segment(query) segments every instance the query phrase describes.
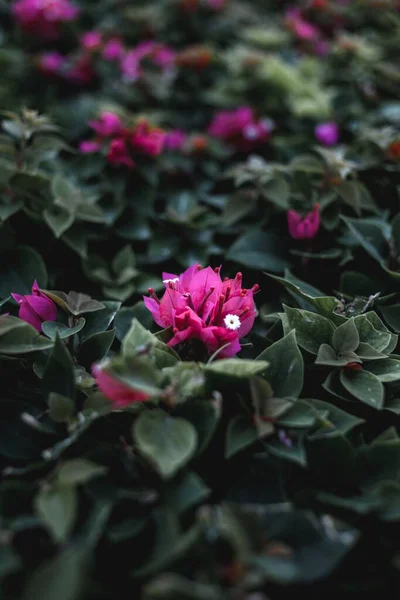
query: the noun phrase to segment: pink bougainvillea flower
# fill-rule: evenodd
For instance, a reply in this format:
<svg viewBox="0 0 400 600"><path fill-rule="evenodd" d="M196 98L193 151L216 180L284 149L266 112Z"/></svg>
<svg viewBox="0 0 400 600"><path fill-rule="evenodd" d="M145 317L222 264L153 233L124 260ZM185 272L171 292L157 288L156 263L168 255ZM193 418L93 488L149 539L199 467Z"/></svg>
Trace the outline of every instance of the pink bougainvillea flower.
<svg viewBox="0 0 400 600"><path fill-rule="evenodd" d="M123 408L133 403L149 400L149 395L141 391L134 390L116 379L104 369L107 367L108 362L106 361L99 364L95 364L92 368L92 373L95 378L100 391L109 399L116 408Z"/></svg>
<svg viewBox="0 0 400 600"><path fill-rule="evenodd" d="M176 150L180 150L186 142L187 136L183 131L179 130L172 130L167 133L165 137L165 148L172 151Z"/></svg>
<svg viewBox="0 0 400 600"><path fill-rule="evenodd" d="M221 139L233 146L242 151L248 151L260 144L268 140L272 129L272 122L269 120L260 120L256 119L253 111L249 106L243 106L234 110L222 111L217 113L208 128L208 133L213 136Z"/></svg>
<svg viewBox="0 0 400 600"><path fill-rule="evenodd" d="M121 138L118 138L111 141L108 152L107 159L109 163L115 166L123 165L134 169L135 163L130 154L125 140Z"/></svg>
<svg viewBox="0 0 400 600"><path fill-rule="evenodd" d="M163 130L156 128L152 128L146 121L142 121L137 124L131 138L131 144L134 150L152 157L160 155L164 148L167 134Z"/></svg>
<svg viewBox="0 0 400 600"><path fill-rule="evenodd" d="M125 49L122 41L118 38L112 38L106 42L102 50L102 56L105 60L110 61L114 61L121 60L125 55Z"/></svg>
<svg viewBox="0 0 400 600"><path fill-rule="evenodd" d="M54 39L58 37L60 31L59 27L61 23L75 20L79 13L79 9L69 2L69 0L18 0L12 4L12 12L14 17L20 26L26 33L48 39Z"/></svg>
<svg viewBox="0 0 400 600"><path fill-rule="evenodd" d="M100 117L96 120L89 121L89 126L100 136L105 138L110 137L121 134L123 130L123 125L121 119L115 114L111 112L106 111L106 112L101 113Z"/></svg>
<svg viewBox="0 0 400 600"><path fill-rule="evenodd" d="M139 43L136 47L129 51L122 57L121 64L121 69L123 76L126 81L133 82L137 80L140 76L142 71L142 61L145 59L151 60L152 64L158 67L163 71L171 69L175 62L176 52L168 46L159 43L152 40L148 40Z"/></svg>
<svg viewBox="0 0 400 600"><path fill-rule="evenodd" d="M32 295L22 295L13 293L11 294L14 299L19 305L19 318L29 323L40 332L42 331L42 323L45 321L55 321L57 316L57 308L54 302L40 290L36 280L35 280L32 287Z"/></svg>
<svg viewBox="0 0 400 600"><path fill-rule="evenodd" d="M306 41L313 41L317 40L320 36L320 32L318 28L303 18L300 8L292 8L294 7L288 9L286 13L285 22L288 28L299 40Z"/></svg>
<svg viewBox="0 0 400 600"><path fill-rule="evenodd" d="M38 59L38 67L40 71L46 75L59 75L66 63L66 59L63 55L58 52L54 51L55 52L47 52L40 55Z"/></svg>
<svg viewBox="0 0 400 600"><path fill-rule="evenodd" d="M289 233L292 238L297 240L312 239L316 236L320 227L320 218L319 205L315 204L314 209L304 216L294 210L289 210L287 214L287 218Z"/></svg>
<svg viewBox="0 0 400 600"><path fill-rule="evenodd" d="M331 121L332 122L327 122L321 123L317 125L314 131L315 136L318 142L323 145L328 147L337 144L339 140L339 129L336 123Z"/></svg>
<svg viewBox="0 0 400 600"><path fill-rule="evenodd" d="M250 289L243 289L242 284L242 276L239 272L235 278L222 281L220 275L220 269L204 268L199 265L193 265L180 275L163 272L163 282L166 289L160 300L151 287L149 291L150 297L144 297L145 306L150 310L156 323L163 328L172 327L174 334L168 345L173 346L192 339L201 340L209 355L221 349L219 358L235 356L240 350L239 340L249 333L253 325L256 314L253 296L259 289L257 284Z"/></svg>
<svg viewBox="0 0 400 600"><path fill-rule="evenodd" d="M101 143L97 141L93 140L85 140L81 142L80 141L79 147L80 151L85 154L88 154L98 152L101 148Z"/></svg>
<svg viewBox="0 0 400 600"><path fill-rule="evenodd" d="M102 47L103 41L103 36L101 32L95 31L90 31L83 34L80 39L80 43L82 47L86 50L91 51L97 50Z"/></svg>

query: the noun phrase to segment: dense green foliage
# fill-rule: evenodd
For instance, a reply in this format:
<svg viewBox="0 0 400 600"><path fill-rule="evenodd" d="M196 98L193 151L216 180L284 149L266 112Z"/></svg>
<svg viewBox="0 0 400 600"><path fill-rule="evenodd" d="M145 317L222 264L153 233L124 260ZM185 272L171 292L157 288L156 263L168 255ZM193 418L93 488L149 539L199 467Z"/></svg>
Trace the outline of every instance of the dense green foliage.
<svg viewBox="0 0 400 600"><path fill-rule="evenodd" d="M0 371L0 596L12 600L112 600L131 597L151 600L276 600L304 595L350 598L400 585L400 344L400 167L400 8L394 0L311 1L217 0L80 0L77 14L65 20L53 36L23 25L11 3L0 1L0 106L3 110L0 137ZM242 299L257 282L255 326L242 337L238 355L220 358L226 346L200 342L196 335L171 346L175 328L156 325L141 296L169 293L175 283L163 283L163 272L180 274L196 263L221 269L224 278L243 272ZM218 114L239 109L253 111L241 129L239 112L218 134ZM319 218L311 234L300 235L296 219L313 213ZM99 133L104 112L118 116L114 134ZM104 58L110 40L123 47L124 60ZM94 369L98 363L115 384L110 394ZM225 328L233 332L252 307L245 306ZM22 312L23 295L42 313ZM338 140L317 132L326 123ZM197 312L211 330L202 305Z"/></svg>

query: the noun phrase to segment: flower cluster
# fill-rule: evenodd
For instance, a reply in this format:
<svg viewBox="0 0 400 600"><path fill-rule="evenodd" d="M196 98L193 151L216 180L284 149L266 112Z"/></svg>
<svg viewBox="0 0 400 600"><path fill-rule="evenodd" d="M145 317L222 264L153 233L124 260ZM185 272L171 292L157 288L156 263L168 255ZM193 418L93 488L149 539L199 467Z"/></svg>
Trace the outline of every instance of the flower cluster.
<svg viewBox="0 0 400 600"><path fill-rule="evenodd" d="M111 112L103 112L97 120L90 121L89 125L97 134L95 139L82 141L80 145L81 153L93 153L102 150L105 146L108 147L107 154L107 161L114 166L123 165L131 169L135 167L134 157L142 155L154 158L158 156L165 150L177 150L181 149L187 137L181 130L174 130L167 132L159 128L151 126L146 119L139 119L134 128L126 128L119 117Z"/></svg>
<svg viewBox="0 0 400 600"><path fill-rule="evenodd" d="M150 40L139 43L134 49L129 50L122 56L120 64L123 77L125 81L134 82L142 75L142 65L143 61L147 60L154 66L164 71L172 70L174 66L176 54L174 50L164 44Z"/></svg>
<svg viewBox="0 0 400 600"><path fill-rule="evenodd" d="M221 279L220 268L213 269L209 267L203 269L200 265L193 265L180 275L163 273L163 282L166 289L160 300L151 287L149 291L150 297L144 297L145 305L152 314L157 325L164 328L172 327L173 336L168 345L176 346L194 339L201 341L210 355L219 350L218 358L232 357L241 350L239 340L248 334L254 323L256 312L253 297L260 287L256 284L250 289L243 289L242 284L242 276L239 272L234 279Z"/></svg>
<svg viewBox="0 0 400 600"><path fill-rule="evenodd" d="M272 122L267 119L260 119L256 118L253 109L247 106L243 106L233 110L221 111L217 113L208 128L208 133L212 136L222 140L237 150L245 152L250 151L254 148L264 143L269 139L272 129Z"/></svg>
<svg viewBox="0 0 400 600"><path fill-rule="evenodd" d="M57 317L57 306L45 293L41 291L36 280L35 280L32 287L32 295L22 295L14 293L11 294L14 299L19 305L19 318L20 318L33 326L40 332L42 331L42 323L46 321L55 321Z"/></svg>
<svg viewBox="0 0 400 600"><path fill-rule="evenodd" d="M56 39L59 35L61 23L75 20L79 13L79 9L67 0L17 0L12 6L12 12L17 22L23 31L31 35L35 35L47 39Z"/></svg>

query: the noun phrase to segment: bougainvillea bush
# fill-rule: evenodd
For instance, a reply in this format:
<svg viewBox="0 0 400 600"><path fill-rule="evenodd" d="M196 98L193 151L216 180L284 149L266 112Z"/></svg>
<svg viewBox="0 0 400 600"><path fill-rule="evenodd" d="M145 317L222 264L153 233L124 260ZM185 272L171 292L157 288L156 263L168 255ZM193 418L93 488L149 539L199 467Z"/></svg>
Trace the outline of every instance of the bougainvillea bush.
<svg viewBox="0 0 400 600"><path fill-rule="evenodd" d="M400 4L395 0L5 0L0 3L0 247L0 596L8 600L279 600L299 597L373 598L400 587L400 84L399 56Z"/></svg>

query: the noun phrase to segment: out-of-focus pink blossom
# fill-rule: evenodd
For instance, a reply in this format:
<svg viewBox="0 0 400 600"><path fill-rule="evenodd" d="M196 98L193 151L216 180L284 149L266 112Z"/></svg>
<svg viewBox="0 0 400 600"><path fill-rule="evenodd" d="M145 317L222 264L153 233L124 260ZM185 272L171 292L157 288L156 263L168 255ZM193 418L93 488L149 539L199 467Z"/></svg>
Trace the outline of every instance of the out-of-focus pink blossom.
<svg viewBox="0 0 400 600"><path fill-rule="evenodd" d="M105 43L102 50L102 56L105 60L110 61L118 61L122 59L125 55L125 49L122 41L118 38L112 38Z"/></svg>
<svg viewBox="0 0 400 600"><path fill-rule="evenodd" d="M52 300L41 291L36 280L35 280L32 287L32 295L23 295L12 293L12 296L20 306L19 311L19 318L30 324L41 333L42 330L42 323L45 321L55 321L57 317L57 306Z"/></svg>
<svg viewBox="0 0 400 600"><path fill-rule="evenodd" d="M131 143L134 150L152 157L160 155L164 148L166 137L166 133L159 129L150 127L146 121L139 122L131 138Z"/></svg>
<svg viewBox="0 0 400 600"><path fill-rule="evenodd" d="M174 65L176 54L169 46L150 40L139 43L134 49L129 51L122 57L121 64L121 70L124 77L127 81L135 82L140 77L142 70L142 60L149 59L152 63L163 71L170 69Z"/></svg>
<svg viewBox="0 0 400 600"><path fill-rule="evenodd" d="M66 59L63 55L58 52L54 51L55 52L47 52L40 55L38 59L38 67L41 72L46 75L59 75L66 63Z"/></svg>
<svg viewBox="0 0 400 600"><path fill-rule="evenodd" d="M208 133L213 136L221 139L233 146L242 151L248 151L261 143L266 142L270 135L272 128L272 123L268 120L260 120L255 118L253 110L247 106L243 106L231 111L221 111L215 116L208 129Z"/></svg>
<svg viewBox="0 0 400 600"><path fill-rule="evenodd" d="M314 131L315 136L319 143L327 147L332 146L338 143L340 134L338 126L335 122L324 122L317 125Z"/></svg>
<svg viewBox="0 0 400 600"><path fill-rule="evenodd" d="M92 369L92 373L101 392L111 401L115 408L123 408L131 404L144 401L149 400L149 395L144 392L133 389L124 383L119 381L109 373L107 371L107 362L93 365Z"/></svg>
<svg viewBox="0 0 400 600"><path fill-rule="evenodd" d="M67 0L18 0L12 4L12 12L16 20L20 26L26 33L48 39L54 39L59 36L61 23L75 20L79 13L79 9Z"/></svg>
<svg viewBox="0 0 400 600"><path fill-rule="evenodd" d="M135 163L130 154L125 140L121 138L119 139L115 139L111 141L108 152L107 159L109 163L115 166L123 165L129 168L134 168Z"/></svg>
<svg viewBox="0 0 400 600"><path fill-rule="evenodd" d="M300 8L293 7L288 9L286 13L285 20L287 26L292 33L299 39L303 41L313 41L317 40L320 36L320 32L318 28L303 18Z"/></svg>
<svg viewBox="0 0 400 600"><path fill-rule="evenodd" d="M256 313L253 296L258 290L258 286L248 289L242 288L242 276L239 272L234 279L227 278L222 281L219 268L214 270L210 267L202 269L200 265L193 265L180 275L163 272L163 282L166 288L164 295L160 300L151 287L149 291L150 297L143 298L145 305L151 312L156 323L163 328L172 327L174 335L169 342L170 347L194 339L201 340L210 355L220 349L219 358L234 356L240 349L239 340L247 334L253 326Z"/></svg>
<svg viewBox="0 0 400 600"><path fill-rule="evenodd" d="M165 139L165 148L173 151L181 149L185 143L187 136L183 131L179 130L172 130L166 134Z"/></svg>
<svg viewBox="0 0 400 600"><path fill-rule="evenodd" d="M95 78L95 74L92 61L92 58L90 54L81 54L75 63L69 71L66 76L69 81L75 84L82 85L88 84Z"/></svg>
<svg viewBox="0 0 400 600"><path fill-rule="evenodd" d="M226 6L227 4L227 0L207 0L207 6L213 10L215 11L219 11L223 10Z"/></svg>
<svg viewBox="0 0 400 600"><path fill-rule="evenodd" d="M320 227L320 217L319 206L317 203L312 210L304 216L294 210L289 210L287 214L287 218L289 233L292 238L297 240L312 239L317 235Z"/></svg>
<svg viewBox="0 0 400 600"><path fill-rule="evenodd" d="M120 135L123 129L123 125L121 119L114 113L107 111L101 113L100 117L96 120L89 121L89 125L99 136L104 137L109 137L117 135Z"/></svg>
<svg viewBox="0 0 400 600"><path fill-rule="evenodd" d="M79 144L79 148L82 153L88 154L97 152L101 149L101 145L100 142L93 140L84 140Z"/></svg>
<svg viewBox="0 0 400 600"><path fill-rule="evenodd" d="M80 43L82 47L86 50L91 51L101 48L103 41L103 36L101 32L95 31L91 31L83 34L80 39Z"/></svg>

